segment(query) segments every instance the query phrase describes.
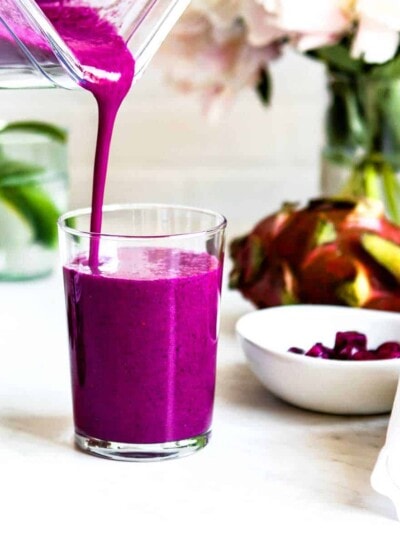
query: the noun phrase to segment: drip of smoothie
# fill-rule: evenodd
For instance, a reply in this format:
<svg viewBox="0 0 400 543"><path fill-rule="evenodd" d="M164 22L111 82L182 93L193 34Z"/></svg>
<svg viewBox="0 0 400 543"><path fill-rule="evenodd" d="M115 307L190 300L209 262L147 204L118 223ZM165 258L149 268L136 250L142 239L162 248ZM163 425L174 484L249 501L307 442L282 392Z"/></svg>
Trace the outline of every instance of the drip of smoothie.
<svg viewBox="0 0 400 543"><path fill-rule="evenodd" d="M112 134L117 113L123 100L131 87L134 75L134 60L124 41L111 23L100 17L99 13L93 8L81 5L77 2L37 0L38 4L52 23L62 38L74 54L84 70L84 79L80 82L81 86L91 92L97 101L99 117L93 181L92 200L91 232L100 233L102 222L102 210ZM92 267L96 268L98 264L98 239L93 238L90 250L90 263Z"/></svg>

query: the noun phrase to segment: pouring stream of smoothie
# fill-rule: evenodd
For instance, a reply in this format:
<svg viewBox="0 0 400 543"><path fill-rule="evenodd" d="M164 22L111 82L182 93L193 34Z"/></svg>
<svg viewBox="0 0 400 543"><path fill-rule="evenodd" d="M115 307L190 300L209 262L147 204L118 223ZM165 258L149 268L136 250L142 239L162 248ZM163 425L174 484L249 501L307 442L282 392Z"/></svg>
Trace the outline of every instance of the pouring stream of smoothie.
<svg viewBox="0 0 400 543"><path fill-rule="evenodd" d="M134 75L134 60L127 46L112 24L103 18L92 8L73 3L63 3L46 0L36 0L39 5L78 60L80 64L84 69L84 80L80 82L81 86L91 92L97 101L99 116L92 194L92 210L90 232L100 233L102 224L102 210L110 148L113 130L117 113L123 100L131 87ZM92 268L96 268L98 264L98 251L99 239L92 237L89 261Z"/></svg>
<svg viewBox="0 0 400 543"><path fill-rule="evenodd" d="M153 449L171 451L171 447L187 447L187 439L206 444L211 426L215 385L217 334L217 321L222 273L221 260L209 253L162 247L126 247L114 241L113 246L116 250L111 271L99 264L99 237L92 236L88 266L86 255L78 255L64 266L64 277L67 300L75 430L78 443L112 442L118 452L128 445L144 457L143 445L154 444ZM134 60L125 43L110 23L103 20L95 10L69 2L36 0L83 67L85 76L80 85L90 91L98 101L99 117L92 199L91 232L101 233L103 200L112 132L117 112L132 83L134 75Z"/></svg>

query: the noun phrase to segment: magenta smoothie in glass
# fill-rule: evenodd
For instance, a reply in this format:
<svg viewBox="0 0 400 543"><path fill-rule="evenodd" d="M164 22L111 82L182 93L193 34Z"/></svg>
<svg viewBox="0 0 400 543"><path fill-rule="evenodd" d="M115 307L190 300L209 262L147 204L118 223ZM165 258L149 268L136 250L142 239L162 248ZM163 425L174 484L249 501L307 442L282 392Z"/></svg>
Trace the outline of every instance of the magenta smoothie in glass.
<svg viewBox="0 0 400 543"><path fill-rule="evenodd" d="M76 444L85 450L101 456L123 459L156 459L181 456L206 446L211 428L215 383L218 318L221 284L225 219L211 212L182 207L146 205L104 207L102 234L89 234L90 211L71 212L60 219L60 240L67 305ZM98 260L95 267L89 262L94 239L98 250Z"/></svg>
<svg viewBox="0 0 400 543"><path fill-rule="evenodd" d="M94 95L98 105L99 123L95 159L91 211L68 214L60 219L60 242L63 261L68 318L76 443L84 450L105 457L123 459L157 459L183 455L203 447L207 442L211 425L215 383L218 313L223 257L224 218L214 213L186 208L162 206L136 206L115 208L104 212L103 203L111 138L117 112L133 81L135 62L125 43L111 24L103 19L97 11L74 1L37 1L83 68L86 77L79 84Z"/></svg>
<svg viewBox="0 0 400 543"><path fill-rule="evenodd" d="M207 254L198 254L170 249L139 249L129 248L121 251L118 269L95 276L80 263L64 270L69 319L75 423L78 433L107 441L142 444L178 441L206 434L210 428L214 395L217 330L216 324L219 300L220 272L218 260Z"/></svg>

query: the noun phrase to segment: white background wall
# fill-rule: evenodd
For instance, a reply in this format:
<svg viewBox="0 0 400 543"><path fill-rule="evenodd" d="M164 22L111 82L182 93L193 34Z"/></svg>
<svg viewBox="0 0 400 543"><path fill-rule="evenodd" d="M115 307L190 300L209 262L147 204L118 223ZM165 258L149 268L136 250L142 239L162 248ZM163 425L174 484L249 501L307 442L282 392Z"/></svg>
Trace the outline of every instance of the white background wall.
<svg viewBox="0 0 400 543"><path fill-rule="evenodd" d="M193 97L180 96L164 85L159 68L153 65L138 84L133 88L120 113L114 140L106 198L107 202L128 201L153 201L185 204L212 208L225 214L229 222L231 235L242 232L266 214L278 208L282 201L304 200L318 193L319 153L322 140L322 123L325 101L323 66L293 53L287 53L284 58L277 61L272 68L274 84L273 105L268 109L263 109L252 90L244 92L238 100L232 112L213 127L201 116L199 106ZM71 207L88 205L91 183L91 174L96 128L96 108L93 98L83 91L42 90L38 91L0 91L0 118L7 120L26 118L44 119L62 124L70 130Z"/></svg>

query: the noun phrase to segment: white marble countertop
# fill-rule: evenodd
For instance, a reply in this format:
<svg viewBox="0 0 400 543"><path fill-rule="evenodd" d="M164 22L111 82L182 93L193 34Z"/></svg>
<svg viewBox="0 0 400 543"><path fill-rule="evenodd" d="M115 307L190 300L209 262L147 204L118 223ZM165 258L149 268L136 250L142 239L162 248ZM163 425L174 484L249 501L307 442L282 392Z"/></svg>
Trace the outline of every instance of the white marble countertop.
<svg viewBox="0 0 400 543"><path fill-rule="evenodd" d="M213 435L211 443L204 450L183 459L144 464L113 462L86 455L73 448L69 375L61 277L57 276L28 283L0 283L0 353L0 500L1 506L0 539L7 543L27 541L55 542L75 539L79 541L156 541L239 541L246 540L283 542L296 540L309 542L343 541L370 541L399 542L400 527L390 502L371 489L369 476L385 436L388 416L340 417L315 414L292 407L271 396L250 373L233 333L236 318L251 308L237 293L224 291L218 377Z"/></svg>

